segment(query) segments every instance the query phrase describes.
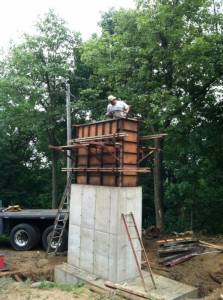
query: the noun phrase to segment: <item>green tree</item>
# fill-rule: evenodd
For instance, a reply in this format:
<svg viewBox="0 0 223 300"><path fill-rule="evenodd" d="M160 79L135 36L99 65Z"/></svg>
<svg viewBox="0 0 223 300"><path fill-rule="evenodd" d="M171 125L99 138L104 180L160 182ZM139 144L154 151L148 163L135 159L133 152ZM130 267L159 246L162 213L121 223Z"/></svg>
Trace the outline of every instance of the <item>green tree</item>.
<svg viewBox="0 0 223 300"><path fill-rule="evenodd" d="M36 26L37 31L35 35L25 35L24 40L21 44L13 46L10 50L9 54L5 61L4 70L2 76L6 84L1 83L4 87L4 93L7 97L2 99L7 106L19 106L21 115L17 111L16 119L20 118L23 122L22 127L28 127L34 136L35 151L39 156L42 152L42 155L46 161L52 160L52 207L56 207L57 191L58 156L56 152L49 153L48 148L49 144L55 145L64 143L66 134L65 131L65 100L64 83L65 79L74 78L75 62L75 50L79 47L81 42L79 34L71 32L66 26L64 21L50 11L47 15L38 22Z"/></svg>

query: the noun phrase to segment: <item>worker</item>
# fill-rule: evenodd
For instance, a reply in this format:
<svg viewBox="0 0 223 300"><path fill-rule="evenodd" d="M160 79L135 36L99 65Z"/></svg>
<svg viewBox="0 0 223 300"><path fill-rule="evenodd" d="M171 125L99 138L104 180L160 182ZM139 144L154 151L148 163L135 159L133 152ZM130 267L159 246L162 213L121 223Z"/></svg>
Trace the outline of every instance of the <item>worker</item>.
<svg viewBox="0 0 223 300"><path fill-rule="evenodd" d="M111 94L108 98L109 103L107 107L107 111L106 115L110 117L111 118L126 118L128 113L130 109L129 105L128 105L123 101L112 95Z"/></svg>

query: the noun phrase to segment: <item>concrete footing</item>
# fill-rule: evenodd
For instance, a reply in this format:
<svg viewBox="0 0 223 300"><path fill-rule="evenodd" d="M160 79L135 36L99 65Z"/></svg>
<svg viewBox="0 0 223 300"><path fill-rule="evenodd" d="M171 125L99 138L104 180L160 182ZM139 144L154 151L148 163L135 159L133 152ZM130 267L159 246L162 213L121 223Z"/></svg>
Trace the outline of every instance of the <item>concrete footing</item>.
<svg viewBox="0 0 223 300"><path fill-rule="evenodd" d="M144 272L145 281L148 291L148 299L158 300L183 300L194 299L198 297L198 289L193 287L170 279L159 275L153 275L156 283L157 289L154 289L152 285L150 275L146 272ZM104 280L96 276L67 264L63 264L55 267L54 278L56 283L72 284L76 284L82 282L110 291L104 285ZM144 292L141 282L140 277L135 278L135 279L123 282L125 287L140 292ZM136 299L143 299L138 297L133 298Z"/></svg>

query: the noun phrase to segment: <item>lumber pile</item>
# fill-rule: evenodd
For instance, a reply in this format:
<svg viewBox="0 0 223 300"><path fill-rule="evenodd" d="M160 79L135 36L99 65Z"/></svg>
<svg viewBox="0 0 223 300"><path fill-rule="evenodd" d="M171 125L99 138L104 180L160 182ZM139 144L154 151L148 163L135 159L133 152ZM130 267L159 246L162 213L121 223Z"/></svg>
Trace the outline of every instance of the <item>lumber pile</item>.
<svg viewBox="0 0 223 300"><path fill-rule="evenodd" d="M160 258L160 261L163 265L172 267L173 266L190 259L196 254L200 252L201 250L198 241L194 239L188 238L184 239L180 239L164 241L159 241L159 245L158 254Z"/></svg>
<svg viewBox="0 0 223 300"><path fill-rule="evenodd" d="M179 238L175 239L163 240L157 242L159 245L158 254L160 258L160 263L166 266L171 267L172 267L179 264L189 260L196 256L201 255L215 253L223 252L223 246L212 244L206 242L191 238ZM213 250L205 252L204 252L205 248L210 248Z"/></svg>

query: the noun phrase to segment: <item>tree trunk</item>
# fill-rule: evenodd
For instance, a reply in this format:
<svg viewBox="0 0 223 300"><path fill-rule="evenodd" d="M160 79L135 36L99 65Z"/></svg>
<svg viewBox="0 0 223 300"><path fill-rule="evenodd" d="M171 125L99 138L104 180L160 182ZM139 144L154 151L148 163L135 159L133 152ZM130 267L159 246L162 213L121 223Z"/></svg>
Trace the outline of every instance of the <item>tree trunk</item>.
<svg viewBox="0 0 223 300"><path fill-rule="evenodd" d="M163 204L162 181L162 174L161 165L162 163L160 151L155 151L154 158L154 167L153 171L154 177L154 203L155 207L156 223L156 227L160 229L161 233L164 229L164 219ZM161 143L159 139L155 139L155 148L160 149L161 145Z"/></svg>
<svg viewBox="0 0 223 300"><path fill-rule="evenodd" d="M55 151L53 149L52 154L52 207L53 209L57 208L57 155Z"/></svg>

